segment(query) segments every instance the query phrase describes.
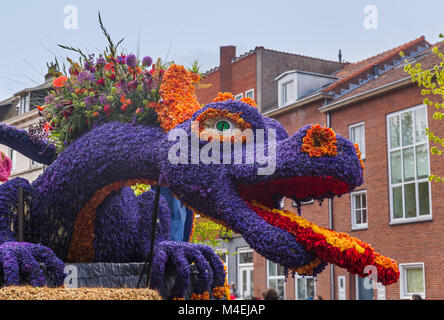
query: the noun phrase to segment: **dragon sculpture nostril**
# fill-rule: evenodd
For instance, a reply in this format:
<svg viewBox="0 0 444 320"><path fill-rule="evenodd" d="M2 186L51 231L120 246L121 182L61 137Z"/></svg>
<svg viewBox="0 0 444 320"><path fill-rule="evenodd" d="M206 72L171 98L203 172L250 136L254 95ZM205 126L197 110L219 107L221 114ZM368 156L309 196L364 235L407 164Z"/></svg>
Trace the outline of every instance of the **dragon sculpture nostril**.
<svg viewBox="0 0 444 320"><path fill-rule="evenodd" d="M337 155L337 141L336 136L333 130L327 127L322 127L317 124L308 129L306 135L303 139L303 143L301 151L307 153L312 157L320 157L326 155L333 156Z"/></svg>

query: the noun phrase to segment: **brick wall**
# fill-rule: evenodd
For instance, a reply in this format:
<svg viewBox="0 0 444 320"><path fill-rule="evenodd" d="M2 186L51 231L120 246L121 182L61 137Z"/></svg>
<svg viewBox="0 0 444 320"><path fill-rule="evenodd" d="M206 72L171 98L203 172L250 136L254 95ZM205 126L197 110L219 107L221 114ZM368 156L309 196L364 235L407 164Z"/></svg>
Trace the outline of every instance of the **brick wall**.
<svg viewBox="0 0 444 320"><path fill-rule="evenodd" d="M245 57L231 63L222 63L223 60L231 55L222 55L222 49L221 51L221 63L220 67L206 76L201 82L203 84L211 84L211 87L196 90L196 92L199 102L204 105L211 102L217 96L218 92L231 92L235 95L242 93L245 95L246 90L254 89L255 97L256 98L257 89L256 84L256 54L252 53Z"/></svg>
<svg viewBox="0 0 444 320"><path fill-rule="evenodd" d="M379 252L394 259L399 263L423 262L425 266L426 299L444 299L444 279L440 276L444 258L439 252L444 243L443 231L444 227L443 210L444 212L443 184L432 184L432 208L433 220L429 221L390 226L387 150L386 115L401 110L422 104L423 97L417 87L410 86L378 97L373 98L342 109L331 112L331 126L337 134L349 138L349 126L359 122L365 122L365 132L366 154L364 177L365 183L355 190L367 190L368 229L359 231L351 231L351 206L349 194L333 200L334 229L351 235L369 243ZM321 106L321 101L296 109L291 112L274 117L284 125L288 132L294 132L302 125L310 123L324 124L325 114L320 114L317 108ZM303 207L302 216L324 227L328 226L327 202L321 207L314 205ZM356 299L355 277L343 269L335 267L335 282L337 298L337 276L346 275L346 299ZM329 266L317 279L317 293L327 299L330 297L330 283ZM444 128L439 120L433 120L434 108L428 107L428 124L432 132L440 136L444 136ZM430 155L431 173L444 174L444 162L436 156ZM399 283L386 287L386 299L400 299L400 287ZM291 208L288 200L286 204L287 209ZM258 290L262 290L262 285L258 283Z"/></svg>

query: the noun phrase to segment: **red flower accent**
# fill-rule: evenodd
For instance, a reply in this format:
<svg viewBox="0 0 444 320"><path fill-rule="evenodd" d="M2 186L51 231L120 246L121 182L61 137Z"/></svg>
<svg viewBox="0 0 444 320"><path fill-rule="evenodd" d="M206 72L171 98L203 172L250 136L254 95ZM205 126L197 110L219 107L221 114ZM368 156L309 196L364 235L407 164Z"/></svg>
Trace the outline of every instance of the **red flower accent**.
<svg viewBox="0 0 444 320"><path fill-rule="evenodd" d="M107 64L104 66L104 68L106 71L110 71L114 72L115 71L114 68L114 64L111 62Z"/></svg>
<svg viewBox="0 0 444 320"><path fill-rule="evenodd" d="M104 86L105 85L105 81L104 81L103 77L98 80L96 82L97 85Z"/></svg>

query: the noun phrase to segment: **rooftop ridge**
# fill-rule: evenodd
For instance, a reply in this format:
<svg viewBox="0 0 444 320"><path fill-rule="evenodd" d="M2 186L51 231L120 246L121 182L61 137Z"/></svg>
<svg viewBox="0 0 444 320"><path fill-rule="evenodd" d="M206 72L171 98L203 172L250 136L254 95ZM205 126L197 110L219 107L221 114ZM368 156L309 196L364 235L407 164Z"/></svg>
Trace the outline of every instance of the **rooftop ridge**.
<svg viewBox="0 0 444 320"><path fill-rule="evenodd" d="M352 64L349 66L353 66L359 64L364 64L363 66L354 72L342 77L341 79L335 82L323 90L325 92L331 91L341 85L352 79L358 75L370 69L374 66L379 64L386 60L391 58L401 51L406 49L423 41L430 45L430 43L426 41L424 35L418 38L383 52ZM367 64L363 63L368 62L375 58L379 58L377 60ZM341 70L337 71L340 72Z"/></svg>
<svg viewBox="0 0 444 320"><path fill-rule="evenodd" d="M316 60L326 62L328 62L345 65L351 64L348 62L342 62L331 60L314 57L309 56L300 54L287 52L273 49L270 49L264 48L264 50L290 55Z"/></svg>
<svg viewBox="0 0 444 320"><path fill-rule="evenodd" d="M262 46L256 46L255 48L245 52L231 60L231 64L245 58L252 54L257 52L259 50L257 49L262 49L273 52L295 56L304 58L308 58L314 60L325 62L336 63L336 64L345 66L351 63L349 62L342 62L331 60L314 57L299 54L295 53L291 53L277 50L265 48ZM204 71L204 75L208 75L218 70L220 66L217 66L212 68L205 72Z"/></svg>
<svg viewBox="0 0 444 320"><path fill-rule="evenodd" d="M362 60L352 63L350 64L353 65L360 64L375 58L379 56L386 56L384 55L394 51L397 51L398 48L404 47L408 47L412 45L416 42L420 42L421 40L425 40L425 37L423 36L420 37L398 46L384 51L372 56Z"/></svg>

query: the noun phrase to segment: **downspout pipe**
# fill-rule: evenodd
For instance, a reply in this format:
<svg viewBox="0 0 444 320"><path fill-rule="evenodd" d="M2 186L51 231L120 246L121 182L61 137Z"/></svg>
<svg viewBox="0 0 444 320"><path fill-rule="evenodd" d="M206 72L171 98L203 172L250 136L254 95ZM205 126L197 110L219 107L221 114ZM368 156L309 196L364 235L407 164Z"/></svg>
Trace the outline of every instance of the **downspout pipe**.
<svg viewBox="0 0 444 320"><path fill-rule="evenodd" d="M335 300L336 299L335 294L336 290L335 289L335 274L334 265L330 263L330 276L331 300ZM329 198L331 199L328 199L328 211L329 225L329 229L333 230L334 226L333 219L333 199ZM326 121L327 127L331 128L331 116L330 112L326 112ZM324 105L327 105L328 103L327 99L324 100Z"/></svg>

